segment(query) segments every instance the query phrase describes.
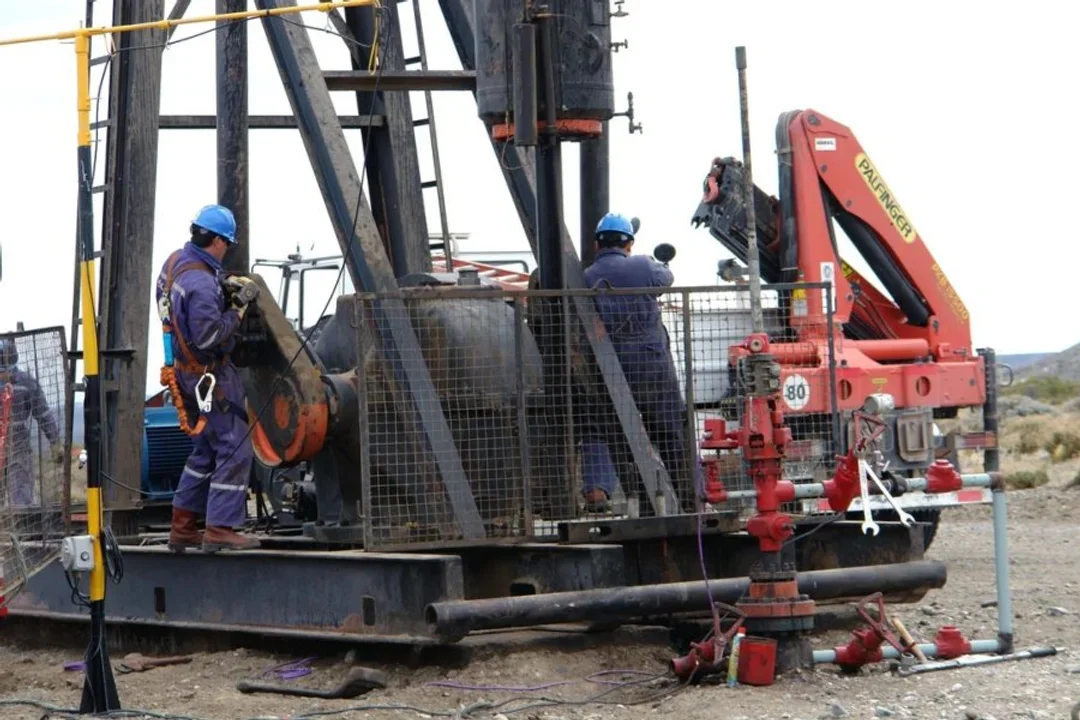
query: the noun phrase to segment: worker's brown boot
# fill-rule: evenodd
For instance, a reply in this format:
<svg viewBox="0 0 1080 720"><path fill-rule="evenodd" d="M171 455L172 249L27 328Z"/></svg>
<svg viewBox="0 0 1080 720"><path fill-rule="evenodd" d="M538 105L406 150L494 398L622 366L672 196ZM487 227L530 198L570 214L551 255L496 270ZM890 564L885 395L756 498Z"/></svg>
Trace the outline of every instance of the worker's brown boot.
<svg viewBox="0 0 1080 720"><path fill-rule="evenodd" d="M611 508L609 498L607 494L603 489L597 488L593 488L584 494L585 506L585 512L593 514L597 514L609 512Z"/></svg>
<svg viewBox="0 0 1080 720"><path fill-rule="evenodd" d="M184 553L188 548L197 549L202 545L203 539L197 528L197 515L193 512L173 507L172 514L171 530L168 539L168 548L175 553Z"/></svg>
<svg viewBox="0 0 1080 720"><path fill-rule="evenodd" d="M207 525L202 546L203 552L210 553L215 553L221 550L245 550L258 548L261 542L255 538L242 536L230 528L211 526Z"/></svg>

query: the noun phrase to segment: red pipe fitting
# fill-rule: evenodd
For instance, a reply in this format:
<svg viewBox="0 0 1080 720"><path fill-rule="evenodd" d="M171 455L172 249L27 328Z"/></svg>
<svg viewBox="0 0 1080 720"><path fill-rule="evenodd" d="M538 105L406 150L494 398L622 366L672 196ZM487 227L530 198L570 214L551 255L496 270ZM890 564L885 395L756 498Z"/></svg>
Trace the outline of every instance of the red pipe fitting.
<svg viewBox="0 0 1080 720"><path fill-rule="evenodd" d="M963 485L961 475L947 459L937 459L926 472L926 493L941 493L959 491Z"/></svg>
<svg viewBox="0 0 1080 720"><path fill-rule="evenodd" d="M764 552L777 552L781 550L784 542L793 534L793 526L790 517L782 513L776 512L756 514L747 521L746 528L748 534L758 539L760 550Z"/></svg>
<svg viewBox="0 0 1080 720"><path fill-rule="evenodd" d="M866 664L879 662L883 660L883 655L881 647L884 641L883 636L874 627L861 627L852 631L852 637L846 645L833 648L836 655L835 664L845 672L851 673L856 671Z"/></svg>
<svg viewBox="0 0 1080 720"><path fill-rule="evenodd" d="M718 669L716 654L716 643L710 639L700 643L691 643L691 650L687 655L671 659L671 668L674 675L681 680L685 680L694 676L701 670L712 673Z"/></svg>
<svg viewBox="0 0 1080 720"><path fill-rule="evenodd" d="M716 505L726 502L728 498L728 492L722 481L721 476L720 464L716 458L707 458L703 462L705 478L704 497L709 504Z"/></svg>
<svg viewBox="0 0 1080 720"><path fill-rule="evenodd" d="M937 651L937 660L948 660L970 654L971 650L971 644L956 626L944 626L939 629L934 641Z"/></svg>
<svg viewBox="0 0 1080 720"><path fill-rule="evenodd" d="M704 424L704 435L701 445L701 449L712 450L733 450L739 447L737 434L727 431L727 422L723 419L705 419Z"/></svg>
<svg viewBox="0 0 1080 720"><path fill-rule="evenodd" d="M859 465L859 459L854 453L850 453L841 458L833 478L824 482L825 496L832 511L839 513L846 512L856 496L860 494Z"/></svg>

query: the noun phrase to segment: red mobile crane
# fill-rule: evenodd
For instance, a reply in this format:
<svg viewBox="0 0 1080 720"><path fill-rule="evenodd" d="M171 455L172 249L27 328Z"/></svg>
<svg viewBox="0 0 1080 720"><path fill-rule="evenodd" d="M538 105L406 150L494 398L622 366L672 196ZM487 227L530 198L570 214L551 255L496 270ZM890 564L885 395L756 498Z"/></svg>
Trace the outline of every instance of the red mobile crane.
<svg viewBox="0 0 1080 720"><path fill-rule="evenodd" d="M928 408L938 417L954 416L958 407L981 405L985 399L984 364L971 345L969 313L883 177L849 128L811 109L782 114L776 129L781 197L770 197L755 187L755 206L762 278L769 283L832 282L838 410L855 410L873 393L888 393L895 398L897 408ZM770 347L784 367L786 411L802 414L831 412L828 395L791 396L828 383L827 308L823 290L793 290L783 302L792 336ZM705 182L705 195L692 221L696 225L707 224L712 234L744 263L747 251L741 163L726 157L714 161ZM890 295L880 292L839 256L833 220L847 235ZM796 364L801 380L789 381ZM817 384L813 376L826 374ZM736 357L746 350L733 348Z"/></svg>

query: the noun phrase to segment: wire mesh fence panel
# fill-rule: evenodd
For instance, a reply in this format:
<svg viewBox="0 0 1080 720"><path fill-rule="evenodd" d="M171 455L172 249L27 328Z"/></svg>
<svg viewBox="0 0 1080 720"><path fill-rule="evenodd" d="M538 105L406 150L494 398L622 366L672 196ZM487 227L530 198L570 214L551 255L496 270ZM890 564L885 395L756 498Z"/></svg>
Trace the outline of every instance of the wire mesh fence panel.
<svg viewBox="0 0 1080 720"><path fill-rule="evenodd" d="M831 311L811 312L807 296L828 286L817 284L764 285L761 290L763 330L769 337L770 353L781 367L779 408L793 436L787 447L782 478L795 482L819 482L832 476L837 427ZM741 360L749 354L742 346L753 330L749 290L745 283L704 290L672 292L664 297L664 323L670 335L681 387L688 403L694 405L696 438L703 439L719 420L728 433L734 433L742 426L748 387ZM754 513L753 483L747 473L740 450L703 453L706 477L712 476L737 496L723 503L724 510L736 509L744 518ZM795 504L784 509L794 512Z"/></svg>
<svg viewBox="0 0 1080 720"><path fill-rule="evenodd" d="M64 534L69 496L70 450L65 435L66 399L65 339L62 327L0 335L0 583L0 595L8 602L32 575L56 558Z"/></svg>
<svg viewBox="0 0 1080 720"><path fill-rule="evenodd" d="M362 502L368 547L481 541L528 537L523 433L539 424L523 422L519 419L540 401L542 361L536 342L523 327L524 313L498 291L456 295L425 289L418 292L379 296L358 296L358 345L361 398L361 452L365 454ZM421 357L410 356L397 328L413 327ZM423 378L421 362L430 378L430 386Z"/></svg>
<svg viewBox="0 0 1080 720"><path fill-rule="evenodd" d="M717 471L727 490L753 491L737 449L719 454L701 452L708 420L723 418L729 431L739 428L747 388L739 372L743 343L752 330L747 292L739 287L548 291L511 291L450 286L357 296L361 394L362 503L368 547L541 538L554 534L556 523L592 519L693 513L699 509L707 470ZM793 327L805 289L799 286L765 288L765 319L774 355L781 366L781 407L793 432L784 477L796 482L821 481L831 473L836 433L829 319L805 318ZM403 354L393 328L412 327L419 342L419 358ZM584 299L597 311L593 327L582 325L573 306ZM432 384L426 389L408 365L422 360ZM752 495L720 509L753 511ZM594 349L604 342L608 355Z"/></svg>

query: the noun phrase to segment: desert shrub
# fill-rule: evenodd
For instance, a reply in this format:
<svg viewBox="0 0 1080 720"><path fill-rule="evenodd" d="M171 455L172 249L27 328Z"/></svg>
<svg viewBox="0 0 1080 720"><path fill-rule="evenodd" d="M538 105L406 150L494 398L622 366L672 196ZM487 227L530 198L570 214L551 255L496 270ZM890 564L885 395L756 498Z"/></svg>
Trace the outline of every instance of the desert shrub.
<svg viewBox="0 0 1080 720"><path fill-rule="evenodd" d="M1044 448L1050 455L1053 462L1061 462L1072 459L1080 454L1080 436L1071 432L1063 432L1059 431L1054 433L1044 446Z"/></svg>
<svg viewBox="0 0 1080 720"><path fill-rule="evenodd" d="M1010 395L1022 395L1038 401L1059 405L1080 396L1080 382L1070 380L1050 375L1041 375L1023 380L1003 390L1003 394Z"/></svg>
<svg viewBox="0 0 1080 720"><path fill-rule="evenodd" d="M1067 484L1066 487L1068 489L1080 489L1080 470Z"/></svg>
<svg viewBox="0 0 1080 720"><path fill-rule="evenodd" d="M1007 487L1017 490L1030 489L1040 487L1047 484L1050 480L1049 476L1045 470L1035 470L1031 471L1017 471L1006 475L1005 479Z"/></svg>
<svg viewBox="0 0 1080 720"><path fill-rule="evenodd" d="M1017 431L1014 443L1011 449L1020 454L1031 454L1036 452L1045 445L1047 441L1045 437L1045 426L1037 422L1026 421L1017 424Z"/></svg>

